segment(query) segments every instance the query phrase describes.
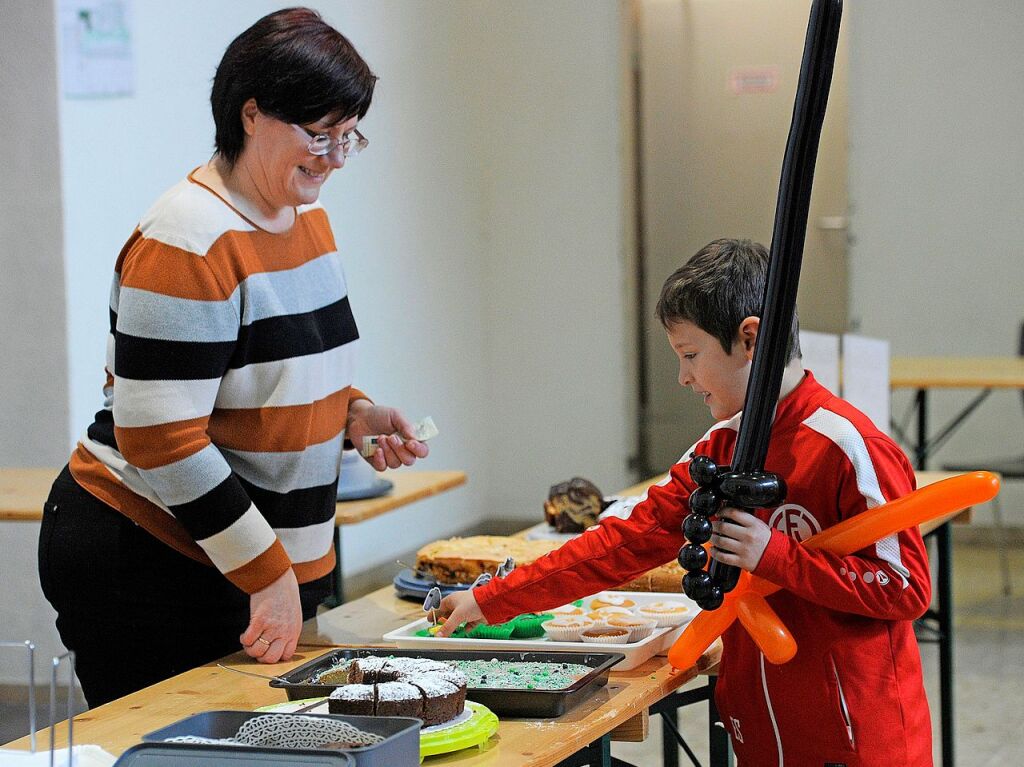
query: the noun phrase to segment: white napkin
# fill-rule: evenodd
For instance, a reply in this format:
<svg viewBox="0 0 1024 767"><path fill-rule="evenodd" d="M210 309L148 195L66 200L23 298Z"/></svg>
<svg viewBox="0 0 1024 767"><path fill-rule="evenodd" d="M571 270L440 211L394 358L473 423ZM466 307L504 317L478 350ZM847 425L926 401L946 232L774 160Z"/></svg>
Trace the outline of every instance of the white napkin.
<svg viewBox="0 0 1024 767"><path fill-rule="evenodd" d="M50 763L50 751L42 748L34 754L27 751L0 749L0 767L48 767ZM73 767L110 767L117 761L117 757L105 751L97 745L80 745L73 747ZM54 750L54 767L70 767L68 757L68 748Z"/></svg>

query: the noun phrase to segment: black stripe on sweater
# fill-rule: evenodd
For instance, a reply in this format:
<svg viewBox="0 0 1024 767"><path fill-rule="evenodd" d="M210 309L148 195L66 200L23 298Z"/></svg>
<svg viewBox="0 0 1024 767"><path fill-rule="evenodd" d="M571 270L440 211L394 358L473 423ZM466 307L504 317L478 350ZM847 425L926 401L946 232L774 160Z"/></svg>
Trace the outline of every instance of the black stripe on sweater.
<svg viewBox="0 0 1024 767"><path fill-rule="evenodd" d="M306 313L276 316L256 321L240 328L236 347L229 366L236 369L249 364L272 361L308 355L330 350L358 339L359 335L347 296L334 303Z"/></svg>
<svg viewBox="0 0 1024 767"><path fill-rule="evenodd" d="M190 502L169 507L174 516L181 522L193 539L199 541L221 532L229 527L245 514L250 505L250 500L238 478L232 474L208 492Z"/></svg>

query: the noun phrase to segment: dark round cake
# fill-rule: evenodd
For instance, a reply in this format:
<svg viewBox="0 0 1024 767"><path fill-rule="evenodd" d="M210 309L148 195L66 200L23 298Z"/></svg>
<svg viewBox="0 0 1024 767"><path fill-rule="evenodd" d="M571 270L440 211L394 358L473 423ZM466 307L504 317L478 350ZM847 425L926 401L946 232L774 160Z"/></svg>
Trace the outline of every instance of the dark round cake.
<svg viewBox="0 0 1024 767"><path fill-rule="evenodd" d="M544 503L545 520L559 533L577 533L597 524L600 513L605 507L601 491L591 482L581 477L575 477L568 481L559 483L550 488L548 499Z"/></svg>
<svg viewBox="0 0 1024 767"><path fill-rule="evenodd" d="M347 667L348 683L335 689L328 698L329 711L336 714L416 717L422 719L425 727L450 721L464 711L467 682L465 675L443 662L420 658L374 656L352 660Z"/></svg>

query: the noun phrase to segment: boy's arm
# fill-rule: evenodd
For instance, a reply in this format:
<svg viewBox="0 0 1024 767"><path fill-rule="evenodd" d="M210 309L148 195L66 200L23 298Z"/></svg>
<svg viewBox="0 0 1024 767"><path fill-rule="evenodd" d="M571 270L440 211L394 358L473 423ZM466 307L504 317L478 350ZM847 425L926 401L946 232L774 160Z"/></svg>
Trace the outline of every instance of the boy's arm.
<svg viewBox="0 0 1024 767"><path fill-rule="evenodd" d="M693 484L688 475L688 461L673 467L667 480L648 489L647 497L636 506L628 519L610 518L531 564L518 567L503 579L494 579L473 592L482 613L489 623L503 622L523 613L542 611L623 583L652 568L673 560L684 540L680 525L688 511L687 500Z"/></svg>
<svg viewBox="0 0 1024 767"><path fill-rule="evenodd" d="M810 551L780 531L772 530L770 540L754 573L804 599L831 609L882 619L916 619L926 610L930 602L931 582L925 548L919 530L913 528L890 536L851 555L842 557L822 550ZM839 500L841 515L844 519L907 494L914 489L913 474L905 457L893 443L879 439L869 439L864 441L868 452L870 473L863 467L851 471L840 481Z"/></svg>

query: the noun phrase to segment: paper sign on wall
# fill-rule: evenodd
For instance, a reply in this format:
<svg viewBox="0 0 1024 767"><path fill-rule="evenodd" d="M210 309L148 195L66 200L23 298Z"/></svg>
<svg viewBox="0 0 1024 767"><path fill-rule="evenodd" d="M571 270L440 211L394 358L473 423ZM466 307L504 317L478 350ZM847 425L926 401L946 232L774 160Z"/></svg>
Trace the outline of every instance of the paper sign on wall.
<svg viewBox="0 0 1024 767"><path fill-rule="evenodd" d="M132 96L134 89L134 60L129 22L129 0L60 0L59 13L59 37L62 87L65 97L82 98L121 96Z"/></svg>
<svg viewBox="0 0 1024 767"><path fill-rule="evenodd" d="M879 429L886 434L890 434L890 346L889 341L848 334L842 336L842 364L843 398L867 415Z"/></svg>
<svg viewBox="0 0 1024 767"><path fill-rule="evenodd" d="M823 386L837 396L840 392L840 340L838 335L813 331L800 330L799 335L803 367L813 373L816 380Z"/></svg>

